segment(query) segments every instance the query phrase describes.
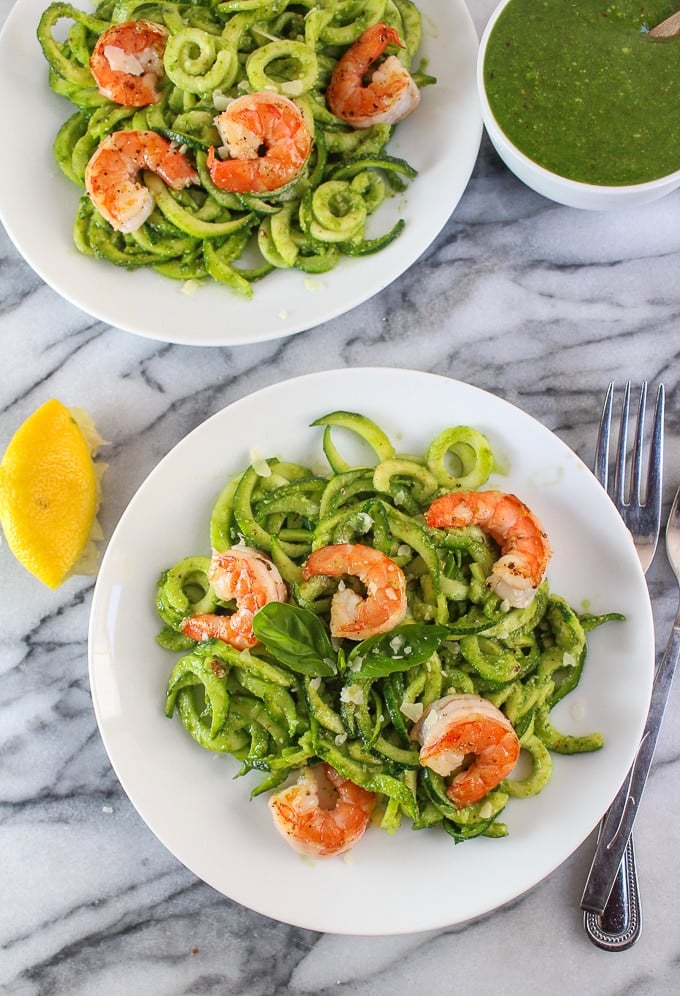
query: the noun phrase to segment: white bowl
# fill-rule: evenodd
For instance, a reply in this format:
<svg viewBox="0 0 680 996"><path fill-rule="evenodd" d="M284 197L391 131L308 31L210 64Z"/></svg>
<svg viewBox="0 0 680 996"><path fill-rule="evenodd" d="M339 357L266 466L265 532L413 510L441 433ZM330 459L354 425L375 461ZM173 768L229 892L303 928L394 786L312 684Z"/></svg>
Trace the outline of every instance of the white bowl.
<svg viewBox="0 0 680 996"><path fill-rule="evenodd" d="M566 206L594 210L606 210L651 202L680 187L680 170L648 182L636 184L611 186L581 182L566 178L541 166L522 152L504 133L493 114L487 97L484 80L484 64L488 40L500 15L511 0L502 0L489 19L480 42L477 64L477 83L483 122L488 135L498 154L511 171L528 186L540 194Z"/></svg>

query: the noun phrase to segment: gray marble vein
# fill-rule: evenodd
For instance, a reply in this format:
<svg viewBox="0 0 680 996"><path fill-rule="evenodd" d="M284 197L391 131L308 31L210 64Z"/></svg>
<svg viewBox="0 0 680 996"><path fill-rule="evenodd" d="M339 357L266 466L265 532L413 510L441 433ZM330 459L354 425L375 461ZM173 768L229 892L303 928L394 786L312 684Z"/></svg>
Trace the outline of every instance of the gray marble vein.
<svg viewBox="0 0 680 996"><path fill-rule="evenodd" d="M452 928L401 937L350 937L325 935L275 922L221 896L178 863L145 826L120 787L100 739L90 699L87 665L87 629L93 582L77 577L54 594L41 587L16 563L3 543L0 553L0 992L18 996L174 996L184 994L404 996L411 993L558 994L658 996L680 990L679 877L675 857L680 851L680 685L676 681L635 832L644 907L643 938L626 953L604 954L585 939L578 905L593 846L592 836L545 881L496 912ZM0 227L0 453L21 421L51 395L88 409L107 438L105 457L110 466L101 518L106 540L144 477L184 435L230 402L286 378L337 367L391 366L438 372L494 392L536 417L591 464L601 397L608 381L664 381L668 396L666 510L680 476L680 192L647 207L604 214L574 211L546 201L518 183L484 140L468 189L436 241L404 275L365 304L313 330L277 342L232 348L204 349L154 343L104 325L63 300L31 271ZM663 646L679 595L662 553L649 573L658 645ZM482 29L494 0L470 0L475 24ZM427 904L427 882L411 882L409 902ZM13 4L1 0L0 24Z"/></svg>

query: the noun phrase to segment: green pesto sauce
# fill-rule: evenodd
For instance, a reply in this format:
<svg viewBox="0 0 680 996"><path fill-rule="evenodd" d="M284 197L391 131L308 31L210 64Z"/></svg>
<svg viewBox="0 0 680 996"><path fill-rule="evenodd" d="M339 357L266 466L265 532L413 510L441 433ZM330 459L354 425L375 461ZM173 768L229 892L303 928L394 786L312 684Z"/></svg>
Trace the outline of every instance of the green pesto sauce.
<svg viewBox="0 0 680 996"><path fill-rule="evenodd" d="M512 0L500 16L490 36L484 66L485 85L493 115L509 139L530 158L550 170L571 179L602 185L622 185L649 181L680 169L680 39L651 40L645 32L678 9L676 0L620 0L608 4L602 0Z"/></svg>

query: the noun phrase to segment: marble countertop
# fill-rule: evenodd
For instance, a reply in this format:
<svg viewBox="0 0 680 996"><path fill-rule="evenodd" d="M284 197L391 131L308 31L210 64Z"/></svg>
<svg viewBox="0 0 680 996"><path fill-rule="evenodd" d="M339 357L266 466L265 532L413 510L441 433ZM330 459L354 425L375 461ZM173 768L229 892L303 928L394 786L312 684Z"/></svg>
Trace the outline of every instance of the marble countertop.
<svg viewBox="0 0 680 996"><path fill-rule="evenodd" d="M19 996L51 994L365 994L449 993L460 987L478 993L657 994L680 990L680 945L677 929L679 879L672 856L680 851L680 809L676 780L680 775L680 683L675 683L635 832L644 914L642 937L632 949L614 954L597 950L585 936L579 902L593 849L594 834L555 872L530 891L490 915L449 929L396 937L364 938L321 934L278 923L224 898L179 864L145 826L117 782L98 733L87 683L87 624L94 581L77 577L52 594L23 571L3 544L0 557L0 991ZM208 350L159 344L101 324L60 298L31 271L0 227L0 340L4 347L0 382L0 453L23 418L50 396L87 408L110 443L102 523L107 540L136 489L162 456L207 416L258 388L304 373L351 366L391 366L438 372L494 392L536 417L591 465L599 410L607 382L665 382L668 400L665 508L680 477L678 326L680 322L680 191L648 207L601 214L559 207L524 188L506 169L484 139L468 189L435 243L410 270L370 301L316 329L273 343ZM659 648L664 645L677 604L677 589L662 551L648 574ZM469 0L475 24L481 31L494 0ZM409 902L427 903L427 882L414 882ZM0 21L13 4L1 0Z"/></svg>

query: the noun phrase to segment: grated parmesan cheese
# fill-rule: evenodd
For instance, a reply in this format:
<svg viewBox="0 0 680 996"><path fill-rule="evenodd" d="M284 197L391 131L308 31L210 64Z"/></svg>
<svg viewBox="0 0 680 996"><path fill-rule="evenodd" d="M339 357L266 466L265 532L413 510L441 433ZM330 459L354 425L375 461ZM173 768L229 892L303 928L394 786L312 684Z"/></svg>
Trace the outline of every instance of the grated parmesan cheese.
<svg viewBox="0 0 680 996"><path fill-rule="evenodd" d="M214 90L212 96L212 102L215 109L219 112L225 111L233 99L219 90Z"/></svg>
<svg viewBox="0 0 680 996"><path fill-rule="evenodd" d="M250 451L251 465L256 474L261 478L265 478L270 476L272 472L270 467L260 450L252 449Z"/></svg>
<svg viewBox="0 0 680 996"><path fill-rule="evenodd" d="M364 702L364 691L361 686L352 684L354 685L345 686L341 691L340 696L341 701L345 703L351 703L357 705L362 705Z"/></svg>
<svg viewBox="0 0 680 996"><path fill-rule="evenodd" d="M419 702L411 702L403 701L400 706L400 710L408 719L414 723L418 722L423 714L424 708L423 704Z"/></svg>

